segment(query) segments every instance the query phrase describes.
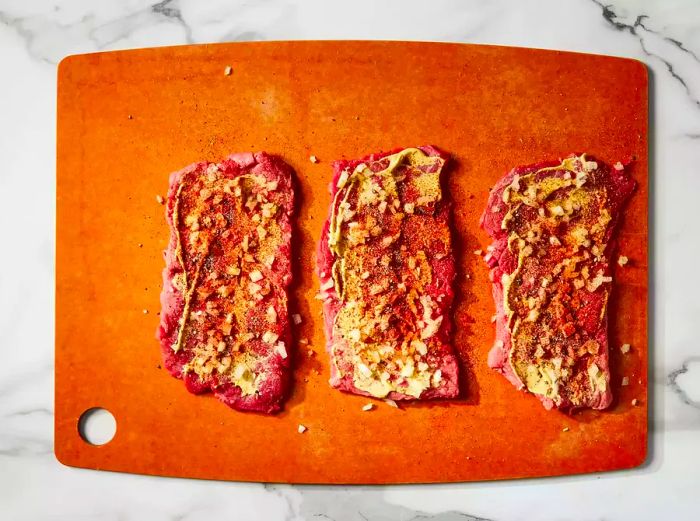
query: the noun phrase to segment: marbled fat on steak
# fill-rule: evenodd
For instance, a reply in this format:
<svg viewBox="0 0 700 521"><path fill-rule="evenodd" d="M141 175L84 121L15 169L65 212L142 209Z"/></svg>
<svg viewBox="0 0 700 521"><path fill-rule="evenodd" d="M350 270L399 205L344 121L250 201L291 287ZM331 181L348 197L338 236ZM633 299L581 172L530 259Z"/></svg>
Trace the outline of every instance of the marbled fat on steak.
<svg viewBox="0 0 700 521"><path fill-rule="evenodd" d="M170 241L165 256L166 266L163 273L162 310L158 333L166 369L174 376L183 379L188 390L194 393L213 392L218 399L234 409L271 413L279 410L289 388L291 332L288 316L288 288L292 278L290 260L291 218L295 207L291 168L280 159L265 153L243 153L233 155L219 163L199 162L171 175L167 201L166 216L170 229Z"/></svg>
<svg viewBox="0 0 700 521"><path fill-rule="evenodd" d="M456 397L458 393L458 365L450 343L451 314L455 265L451 242L449 203L444 196L442 187L446 156L433 147L428 146L372 155L355 161L338 161L333 164L334 174L330 188L332 203L318 249L317 268L321 283L327 351L330 357L331 385L341 390L372 397L405 400Z"/></svg>
<svg viewBox="0 0 700 521"><path fill-rule="evenodd" d="M581 408L605 409L612 401L608 356L607 305L612 283L610 260L614 247L614 232L622 208L636 185L620 162L613 167L581 155L570 157L560 162L549 162L515 168L497 183L491 193L480 223L493 239L485 258L491 270L492 291L496 306L496 342L489 355L488 364L501 373L519 389L525 389L538 397L547 409L555 407L565 410Z"/></svg>

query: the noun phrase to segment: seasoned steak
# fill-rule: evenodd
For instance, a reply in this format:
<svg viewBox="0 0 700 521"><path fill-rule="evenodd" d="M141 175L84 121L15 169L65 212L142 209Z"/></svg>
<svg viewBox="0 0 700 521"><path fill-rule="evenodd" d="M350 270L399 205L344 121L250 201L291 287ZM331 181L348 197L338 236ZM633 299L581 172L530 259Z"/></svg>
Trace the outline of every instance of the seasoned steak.
<svg viewBox="0 0 700 521"><path fill-rule="evenodd" d="M489 355L489 365L501 373L519 389L525 389L538 397L547 409L554 407L566 410L581 408L605 409L612 401L608 360L607 307L612 281L609 264L614 245L614 231L622 208L636 185L619 162L613 168L582 155L569 157L560 162L549 162L514 168L492 190L480 223L494 240L485 258L491 269L490 274L496 309L496 342Z"/></svg>
<svg viewBox="0 0 700 521"><path fill-rule="evenodd" d="M441 188L447 156L430 146L372 155L360 160L335 162L333 180L330 189L332 200L328 219L324 226L318 252L318 272L321 283L327 350L330 356L331 385L341 390L374 397L406 400L454 397L458 395L458 365L450 344L451 310L455 269L449 224L450 208Z"/></svg>
<svg viewBox="0 0 700 521"><path fill-rule="evenodd" d="M197 163L171 175L166 214L170 230L170 241L165 256L166 266L163 273L162 312L157 336L160 340L165 366L172 375L185 381L187 389L194 393L210 392L227 405L236 409L271 413L279 410L289 387L291 333L288 316L288 287L292 278L290 264L291 219L294 203L291 168L280 159L265 153L234 154L220 163Z"/></svg>

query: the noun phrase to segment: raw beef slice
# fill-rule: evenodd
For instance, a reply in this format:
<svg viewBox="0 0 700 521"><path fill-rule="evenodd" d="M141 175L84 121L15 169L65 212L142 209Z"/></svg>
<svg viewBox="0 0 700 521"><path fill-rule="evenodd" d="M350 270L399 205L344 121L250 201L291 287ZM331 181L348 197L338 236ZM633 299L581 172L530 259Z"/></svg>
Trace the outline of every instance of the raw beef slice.
<svg viewBox="0 0 700 521"><path fill-rule="evenodd" d="M491 193L480 223L494 240L485 258L491 269L492 291L496 306L496 342L489 355L489 365L501 373L519 389L525 389L538 397L547 409L555 407L565 410L581 408L605 409L612 401L608 361L607 306L612 280L609 263L614 246L614 232L621 210L636 185L619 162L612 168L582 155L570 157L560 162L549 162L515 168L497 183Z"/></svg>
<svg viewBox="0 0 700 521"><path fill-rule="evenodd" d="M196 394L209 391L227 405L235 409L271 413L279 410L289 387L291 333L288 317L288 287L292 279L290 264L291 218L295 207L291 168L278 158L264 153L242 153L233 155L219 163L199 162L171 175L166 214L170 230L170 241L165 256L166 265L163 275L161 323L157 335L160 341L165 367L173 376L183 379L188 390Z"/></svg>
<svg viewBox="0 0 700 521"><path fill-rule="evenodd" d="M450 343L451 311L455 270L450 231L450 208L442 189L444 168L447 157L435 148L428 146L372 155L360 160L335 162L331 187L332 203L319 245L317 269L321 283L327 350L330 356L331 385L343 391L380 398L408 400L454 397L458 395L458 365Z"/></svg>

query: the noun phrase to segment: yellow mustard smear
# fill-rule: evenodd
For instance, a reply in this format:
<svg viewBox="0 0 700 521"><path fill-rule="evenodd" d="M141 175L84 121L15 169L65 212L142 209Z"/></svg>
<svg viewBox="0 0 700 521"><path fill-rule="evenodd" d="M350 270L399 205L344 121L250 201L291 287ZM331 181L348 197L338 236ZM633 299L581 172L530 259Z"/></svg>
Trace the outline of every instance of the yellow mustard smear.
<svg viewBox="0 0 700 521"><path fill-rule="evenodd" d="M261 274L274 258L283 234L275 218L279 207L268 200L268 194L276 189L276 182L269 182L261 175L245 174L232 178L222 175L217 165L211 164L205 173L190 172L183 177L177 190L173 210L173 220L177 240L175 254L184 271L173 279L173 283L183 294L184 304L176 341L172 347L175 352L179 351L190 336L200 330L208 334L213 329L221 340L204 343L198 340L191 348L193 357L183 368L183 373L193 372L201 379L214 374L224 377L240 389L243 397L258 393L261 377L257 370L261 358L246 351L245 344L261 333L239 329L247 321L246 316L252 299L250 275L254 272ZM204 263L210 252L211 241L217 239L231 243L224 251L223 273L218 273L212 268L206 269ZM220 209L225 198L234 207L240 223L227 223ZM234 228L242 222L246 221L246 238L233 240ZM188 207L183 216L183 196L186 190L190 190ZM192 306L196 299L205 308L193 313ZM251 211L250 222L244 217L246 204ZM194 274L188 278L188 265ZM188 231L184 238L181 226ZM259 197L252 194L256 186ZM270 347L271 357L276 352Z"/></svg>
<svg viewBox="0 0 700 521"><path fill-rule="evenodd" d="M364 163L340 175L333 203L329 226L328 246L334 257L332 276L335 291L343 304L335 319L334 328L346 341L350 355L354 387L376 397L386 397L392 390L418 398L428 388L440 385L442 375L428 367L425 361L431 337L421 338L437 328L431 311L438 307L421 291L431 281L432 273L426 252L420 252L408 259L401 258L400 272L410 270L414 277L411 287L379 287L381 279L376 273L389 258L392 251L402 243L402 223L420 209L441 200L440 173L444 162L442 158L428 155L418 148L409 148L381 159L387 166L376 172ZM388 327L391 301L405 302L416 315L416 321L393 342L377 340ZM410 184L417 196L414 202L401 201L399 187L401 183ZM370 244L378 244L377 259L367 254ZM445 240L449 242L449 229ZM332 359L338 358L334 351Z"/></svg>
<svg viewBox="0 0 700 521"><path fill-rule="evenodd" d="M607 385L606 375L593 363L589 363L587 375L574 374L572 363L560 353L553 353L544 342L543 337L556 336L551 320L544 320L543 314L553 297L550 289L561 280L574 280L574 287L598 289L595 282L601 279L599 274L589 274L584 267L582 276L578 266L590 264L590 258L601 257L605 248L604 236L611 217L603 205L606 197L605 188L599 184L590 183L589 177L597 168L597 163L586 160L585 155L564 159L560 165L541 169L516 178L503 192L503 202L508 206L500 227L508 232L508 248L517 254L517 268L510 274L504 274L501 281L503 286L503 303L511 335L510 366L529 391L547 398L558 404L562 401L562 391L566 391L567 397L574 405L584 399L586 392L604 392ZM528 261L536 268L541 265L535 252L544 248L545 253L550 248L566 248L564 260L554 267L554 272L532 276L527 290L523 290ZM597 222L569 225L570 220L587 219L592 210L600 213ZM518 215L527 206L539 216L533 220L519 220ZM559 238L554 231L562 224L569 232ZM541 177L542 172L559 171L564 175ZM607 294L599 319L604 318ZM526 294L539 286L536 294Z"/></svg>

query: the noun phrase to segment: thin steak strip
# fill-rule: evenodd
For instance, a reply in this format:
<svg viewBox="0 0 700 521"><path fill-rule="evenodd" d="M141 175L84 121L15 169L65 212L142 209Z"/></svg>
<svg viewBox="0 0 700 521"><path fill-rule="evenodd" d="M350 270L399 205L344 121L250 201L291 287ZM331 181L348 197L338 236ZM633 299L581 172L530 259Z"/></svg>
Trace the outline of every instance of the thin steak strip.
<svg viewBox="0 0 700 521"><path fill-rule="evenodd" d="M327 349L330 356L331 385L343 391L380 398L407 400L454 397L458 395L458 365L450 344L451 310L455 269L449 225L450 209L442 190L444 168L447 157L435 148L428 146L372 155L360 160L334 162L334 178L330 187L332 198L329 218L324 226L318 252L318 271L321 282Z"/></svg>
<svg viewBox="0 0 700 521"><path fill-rule="evenodd" d="M291 333L288 317L288 288L292 278L290 264L291 219L294 205L291 168L278 158L264 153L234 154L220 163L197 163L171 175L166 212L170 233L163 279L161 323L157 332L166 368L173 376L183 379L188 390L196 394L210 391L225 404L235 409L271 413L279 410L289 387Z"/></svg>
<svg viewBox="0 0 700 521"><path fill-rule="evenodd" d="M482 226L494 240L485 258L491 268L490 275L496 308L496 341L489 355L488 364L501 373L519 389L524 389L536 395L547 409L555 407L565 410L581 408L606 409L612 400L608 359L607 305L611 289L610 260L614 245L614 232L622 208L636 185L619 162L613 168L582 155L570 157L560 162L549 162L515 168L493 188L481 220Z"/></svg>

